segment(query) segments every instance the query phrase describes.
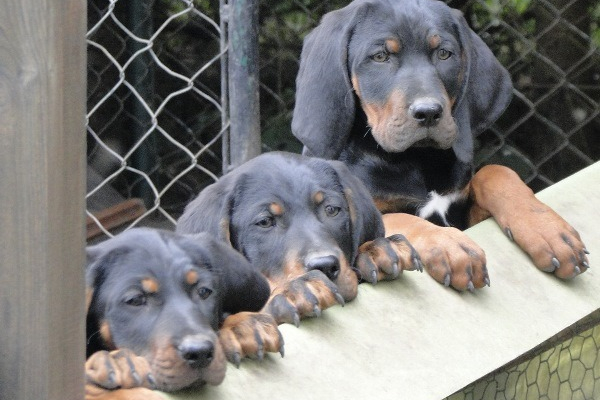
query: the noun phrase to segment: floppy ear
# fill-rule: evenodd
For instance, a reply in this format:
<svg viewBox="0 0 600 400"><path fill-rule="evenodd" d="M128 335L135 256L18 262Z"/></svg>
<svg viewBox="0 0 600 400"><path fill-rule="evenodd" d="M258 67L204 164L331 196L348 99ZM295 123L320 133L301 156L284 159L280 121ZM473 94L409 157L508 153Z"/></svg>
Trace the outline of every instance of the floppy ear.
<svg viewBox="0 0 600 400"><path fill-rule="evenodd" d="M96 289L98 287L102 284L105 274L105 266L106 262L110 262L110 256L107 260L107 251L105 242L92 246L86 246L86 262L87 262L85 275L86 289L86 313L88 312Z"/></svg>
<svg viewBox="0 0 600 400"><path fill-rule="evenodd" d="M296 99L292 122L292 132L304 145L304 154L328 159L337 158L349 136L354 121L355 109L355 101L348 70L348 45L353 27L365 8L352 3L346 7L326 14L319 25L305 38L301 54L299 71L296 81Z"/></svg>
<svg viewBox="0 0 600 400"><path fill-rule="evenodd" d="M334 168L338 176L343 187L344 194L348 203L350 211L351 227L353 246L352 265L357 255L359 246L366 242L376 238L385 236L385 232L381 214L376 207L372 198L368 190L364 185L357 177L353 175L343 162L337 161L328 161Z"/></svg>
<svg viewBox="0 0 600 400"><path fill-rule="evenodd" d="M461 161L470 162L473 156L473 138L491 125L502 113L510 102L512 95L512 84L509 72L500 63L489 48L477 34L470 29L462 13L458 10L452 9L453 16L458 26L463 52L462 56L466 63L464 72L463 85L455 110L454 115L459 127L460 136L454 146L455 153Z"/></svg>
<svg viewBox="0 0 600 400"><path fill-rule="evenodd" d="M189 234L204 232L208 232L231 245L229 224L236 190L236 181L235 175L231 173L222 177L216 182L202 190L196 198L186 206L184 212L177 221L176 228L176 232L180 233Z"/></svg>
<svg viewBox="0 0 600 400"><path fill-rule="evenodd" d="M96 245L86 247L86 254L87 262L85 278L86 284L86 357L88 357L96 351L104 349L111 349L115 346L100 333L100 322L103 317L103 306L99 304L98 300L100 295L99 292L107 276L107 269L125 250L113 248L109 240Z"/></svg>
<svg viewBox="0 0 600 400"><path fill-rule="evenodd" d="M209 263L218 274L221 297L221 311L230 314L242 311L259 311L266 303L270 295L271 290L267 280L259 271L255 269L245 257L225 243L212 237L210 233L204 232L192 235L185 235L186 238L190 239L194 247L186 246L187 252L192 252L201 248L203 256L208 259ZM182 246L185 246L185 242L181 242ZM199 242L201 246L197 246Z"/></svg>

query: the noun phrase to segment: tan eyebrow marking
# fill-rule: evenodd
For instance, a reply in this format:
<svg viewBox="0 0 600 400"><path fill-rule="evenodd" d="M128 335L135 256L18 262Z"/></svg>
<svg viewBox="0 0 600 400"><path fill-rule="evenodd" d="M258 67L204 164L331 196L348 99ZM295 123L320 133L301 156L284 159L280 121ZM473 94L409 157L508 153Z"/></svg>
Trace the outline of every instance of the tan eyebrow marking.
<svg viewBox="0 0 600 400"><path fill-rule="evenodd" d="M401 46L400 42L398 40L394 39L387 39L385 42L385 48L388 52L393 53L399 53Z"/></svg>
<svg viewBox="0 0 600 400"><path fill-rule="evenodd" d="M157 293L159 289L159 283L153 278L146 278L141 281L143 291L147 293Z"/></svg>
<svg viewBox="0 0 600 400"><path fill-rule="evenodd" d="M441 37L439 35L435 34L429 38L429 45L431 49L435 49L436 48L440 45L441 41Z"/></svg>
<svg viewBox="0 0 600 400"><path fill-rule="evenodd" d="M313 196L313 200L315 204L319 205L320 204L324 201L324 193L320 191L317 191Z"/></svg>
<svg viewBox="0 0 600 400"><path fill-rule="evenodd" d="M282 205L274 202L269 205L269 213L270 211L273 215L278 216L282 215L284 213L284 209Z"/></svg>
<svg viewBox="0 0 600 400"><path fill-rule="evenodd" d="M195 285L198 281L199 279L197 271L193 270L189 270L185 275L185 280L187 284L191 286Z"/></svg>

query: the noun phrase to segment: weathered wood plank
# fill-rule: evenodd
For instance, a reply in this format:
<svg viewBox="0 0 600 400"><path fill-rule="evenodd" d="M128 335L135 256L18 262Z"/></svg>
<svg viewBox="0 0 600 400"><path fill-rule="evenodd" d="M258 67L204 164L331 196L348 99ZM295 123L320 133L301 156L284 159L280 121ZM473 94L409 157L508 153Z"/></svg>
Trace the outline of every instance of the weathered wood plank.
<svg viewBox="0 0 600 400"><path fill-rule="evenodd" d="M0 276L0 399L83 399L84 327L84 289L83 276L85 233L84 217L85 173L85 64L86 1L82 0L4 0L0 9L0 222L1 267Z"/></svg>

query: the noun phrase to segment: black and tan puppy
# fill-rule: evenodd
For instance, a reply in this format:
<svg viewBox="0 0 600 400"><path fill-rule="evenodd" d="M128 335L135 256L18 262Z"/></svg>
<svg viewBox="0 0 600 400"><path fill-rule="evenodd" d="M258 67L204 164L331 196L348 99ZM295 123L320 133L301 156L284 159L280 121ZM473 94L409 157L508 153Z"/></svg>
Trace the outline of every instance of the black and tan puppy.
<svg viewBox="0 0 600 400"><path fill-rule="evenodd" d="M260 310L269 298L270 290L268 283L240 254L204 233L188 237L170 232L135 227L101 243L87 248L87 326L86 399L149 399L162 398L147 388L170 391L207 384L216 385L222 382L226 369L226 354L232 347L243 348L244 354L260 356L263 351L282 351L283 343L274 320L252 312ZM218 330L224 338L219 340Z"/></svg>
<svg viewBox="0 0 600 400"><path fill-rule="evenodd" d="M570 278L584 272L588 267L585 248L576 231L551 209L536 199L531 191L512 170L498 165L486 166L473 175L474 137L494 122L508 105L512 94L510 76L479 37L469 28L461 13L436 0L355 0L347 6L324 16L320 24L306 37L302 52L292 130L304 145L304 154L343 161L366 185L380 210L385 213L409 213L384 215L386 234L402 231L419 252L426 268L436 280L461 290L489 285L484 252L464 234L455 228L463 229L492 215L507 235L529 254L538 268L562 278Z"/></svg>
<svg viewBox="0 0 600 400"><path fill-rule="evenodd" d="M297 324L302 317L319 315L324 308L354 299L357 294L358 275L371 282L396 278L403 270L420 269L419 257L402 236L398 235L385 239L381 217L364 185L354 177L342 163L288 153L273 152L264 154L251 160L227 174L204 190L187 207L177 223L177 231L181 233L209 232L220 237L245 256L257 270L266 276L271 286L272 296L264 310L274 316L278 323L291 322Z"/></svg>

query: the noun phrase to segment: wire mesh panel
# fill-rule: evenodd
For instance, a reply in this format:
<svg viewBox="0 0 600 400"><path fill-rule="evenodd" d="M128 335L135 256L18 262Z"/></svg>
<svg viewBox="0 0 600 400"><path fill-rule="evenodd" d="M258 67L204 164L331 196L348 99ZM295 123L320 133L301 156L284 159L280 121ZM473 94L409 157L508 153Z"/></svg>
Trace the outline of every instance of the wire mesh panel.
<svg viewBox="0 0 600 400"><path fill-rule="evenodd" d="M510 400L514 399L535 400L580 400L600 398L600 324L600 312L594 312L586 318L560 333L539 347L507 366L490 374L444 400Z"/></svg>
<svg viewBox="0 0 600 400"><path fill-rule="evenodd" d="M88 153L88 232L90 225L98 232L108 233L109 225L129 220L131 224L151 224L154 219L172 224L184 205L204 186L214 181L222 171L221 141L227 127L221 103L221 60L226 50L221 27L217 22L220 4L212 2L176 0L135 1L115 0L92 0L88 8L88 111L87 115ZM115 208L124 201L133 198L142 199L134 206ZM107 217L101 221L99 215Z"/></svg>
<svg viewBox="0 0 600 400"><path fill-rule="evenodd" d="M595 36L598 32L596 2L589 0L522 0L469 1L465 4L452 0L448 4L463 9L474 30L481 36L511 73L515 89L513 101L503 115L491 129L481 136L478 142L477 159L480 164L495 162L512 166L536 192L600 159L600 54Z"/></svg>

